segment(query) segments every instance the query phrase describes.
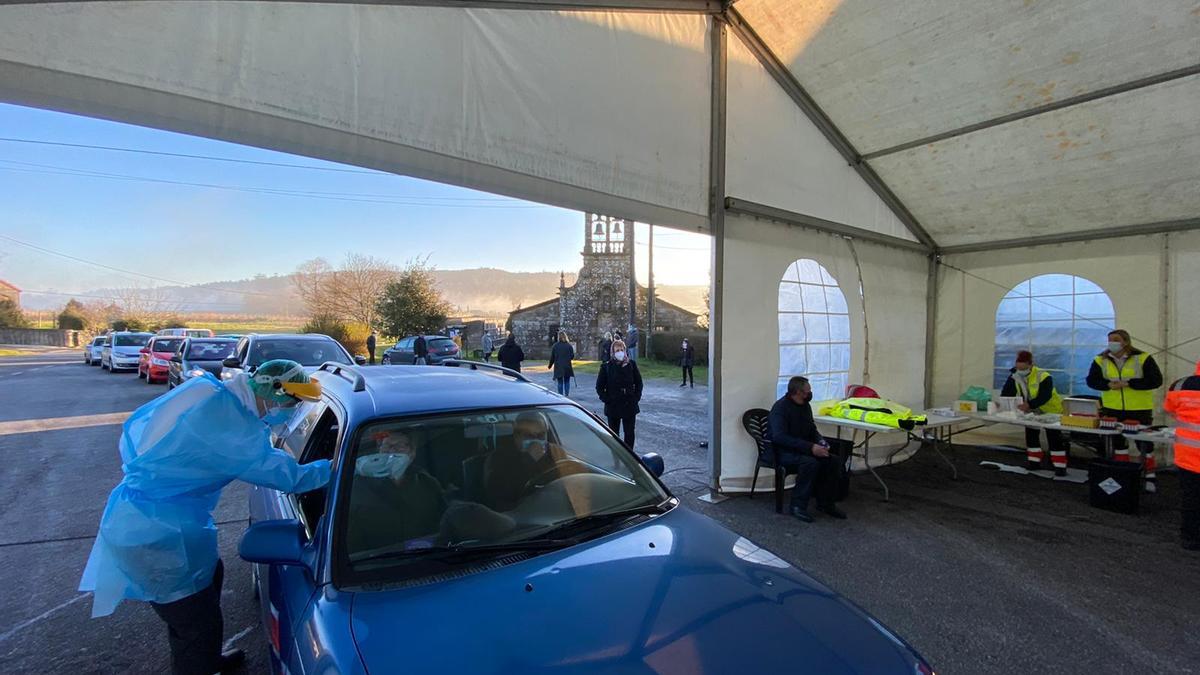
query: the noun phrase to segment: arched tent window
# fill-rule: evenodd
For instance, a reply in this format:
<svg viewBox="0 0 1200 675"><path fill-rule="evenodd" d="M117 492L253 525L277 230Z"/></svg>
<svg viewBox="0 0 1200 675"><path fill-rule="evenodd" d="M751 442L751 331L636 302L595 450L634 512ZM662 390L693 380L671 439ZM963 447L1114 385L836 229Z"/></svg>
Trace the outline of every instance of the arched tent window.
<svg viewBox="0 0 1200 675"><path fill-rule="evenodd" d="M1107 333L1116 326L1113 302L1100 286L1082 277L1064 274L1047 274L1034 277L1017 285L1000 301L996 314L994 373L993 387L1002 387L1018 351L1026 349L1033 353L1036 365L1051 372L1057 389L1064 396L1091 392L1086 385L1086 376L1095 355L1106 348Z"/></svg>
<svg viewBox="0 0 1200 675"><path fill-rule="evenodd" d="M850 358L850 324L846 299L837 282L827 270L813 259L801 259L789 265L779 286L778 305L780 362L777 395L783 396L789 377L796 375L807 376L812 384L814 400L841 399L849 380Z"/></svg>

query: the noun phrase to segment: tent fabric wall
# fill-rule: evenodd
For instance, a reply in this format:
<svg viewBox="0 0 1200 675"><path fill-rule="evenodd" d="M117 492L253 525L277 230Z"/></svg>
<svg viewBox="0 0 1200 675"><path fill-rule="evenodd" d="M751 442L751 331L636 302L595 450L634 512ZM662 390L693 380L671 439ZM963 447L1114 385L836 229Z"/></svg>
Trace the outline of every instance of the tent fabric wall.
<svg viewBox="0 0 1200 675"><path fill-rule="evenodd" d="M853 245L862 269L863 295L856 293L859 272L848 239L804 228L774 223L739 215L726 216L725 280L723 287L725 346L721 368L721 467L720 486L723 491L748 490L757 452L740 423L742 413L749 408L769 408L774 401L779 366L777 288L787 266L799 258L812 258L827 268L845 293L851 320L851 381L863 382L866 333L870 336L870 382L891 397L919 406L923 396L926 259L918 254L862 242ZM770 480L769 470L760 475L760 484Z"/></svg>
<svg viewBox="0 0 1200 675"><path fill-rule="evenodd" d="M913 241L917 240L899 219L854 170L762 67L749 50L735 36L729 39L728 94L728 127L726 157L726 191L729 196Z"/></svg>
<svg viewBox="0 0 1200 675"><path fill-rule="evenodd" d="M539 201L697 229L707 225L710 58L706 16L643 13L518 11L332 4L191 2L185 3L104 2L0 7L0 99L134 122L444 181Z"/></svg>
<svg viewBox="0 0 1200 675"><path fill-rule="evenodd" d="M1200 281L1193 271L1200 265L1200 231L1101 240L1093 242L1032 247L946 256L937 274L938 294L934 381L934 403L946 406L971 384L991 388L996 307L1004 294L1017 284L1038 274L1058 273L1080 275L1100 285L1113 301L1119 327L1129 330L1137 346L1151 353L1200 336L1200 321L1194 300L1200 292ZM1155 355L1168 381L1192 372L1200 355L1200 339L1172 349L1173 355Z"/></svg>

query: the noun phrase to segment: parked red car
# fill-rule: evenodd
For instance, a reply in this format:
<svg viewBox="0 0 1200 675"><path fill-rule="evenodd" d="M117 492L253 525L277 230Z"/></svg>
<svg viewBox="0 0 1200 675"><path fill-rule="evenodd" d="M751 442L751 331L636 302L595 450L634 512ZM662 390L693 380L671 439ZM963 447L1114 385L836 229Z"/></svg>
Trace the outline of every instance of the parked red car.
<svg viewBox="0 0 1200 675"><path fill-rule="evenodd" d="M185 338L172 336L155 336L140 352L138 374L139 378L144 378L148 384L163 383L167 382L169 360L179 349Z"/></svg>

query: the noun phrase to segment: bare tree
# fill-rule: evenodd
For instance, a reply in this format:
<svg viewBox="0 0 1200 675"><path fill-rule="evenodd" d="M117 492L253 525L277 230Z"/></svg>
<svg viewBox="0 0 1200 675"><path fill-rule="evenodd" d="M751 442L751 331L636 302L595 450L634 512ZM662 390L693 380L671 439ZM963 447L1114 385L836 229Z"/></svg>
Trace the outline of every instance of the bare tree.
<svg viewBox="0 0 1200 675"><path fill-rule="evenodd" d="M396 279L399 272L396 267L380 259L361 254L348 254L341 266L335 269L324 259L318 258L302 263L292 276L293 284L311 316L326 316L335 317L343 321L357 323L372 327L376 325L378 317L376 306L381 295L388 284Z"/></svg>

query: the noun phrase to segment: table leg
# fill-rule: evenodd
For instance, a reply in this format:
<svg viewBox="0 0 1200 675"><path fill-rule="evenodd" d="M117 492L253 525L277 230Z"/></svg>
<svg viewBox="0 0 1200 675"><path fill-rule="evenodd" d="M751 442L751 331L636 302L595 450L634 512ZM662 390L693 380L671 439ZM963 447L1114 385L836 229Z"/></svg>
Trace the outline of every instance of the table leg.
<svg viewBox="0 0 1200 675"><path fill-rule="evenodd" d="M942 453L941 446L944 441L948 448L950 447L952 440L943 441L943 439L936 437L946 433L939 430L934 430L939 432L935 438L933 445L935 451L938 455L952 470L953 479L958 480L958 474L957 469L953 462ZM948 431L948 438L952 439L953 431ZM949 429L947 426L942 429Z"/></svg>
<svg viewBox="0 0 1200 675"><path fill-rule="evenodd" d="M870 464L869 457L869 442L874 433L868 432L865 432L863 451L864 464L875 479L882 487L884 492L884 501L890 501L890 491L886 483Z"/></svg>

